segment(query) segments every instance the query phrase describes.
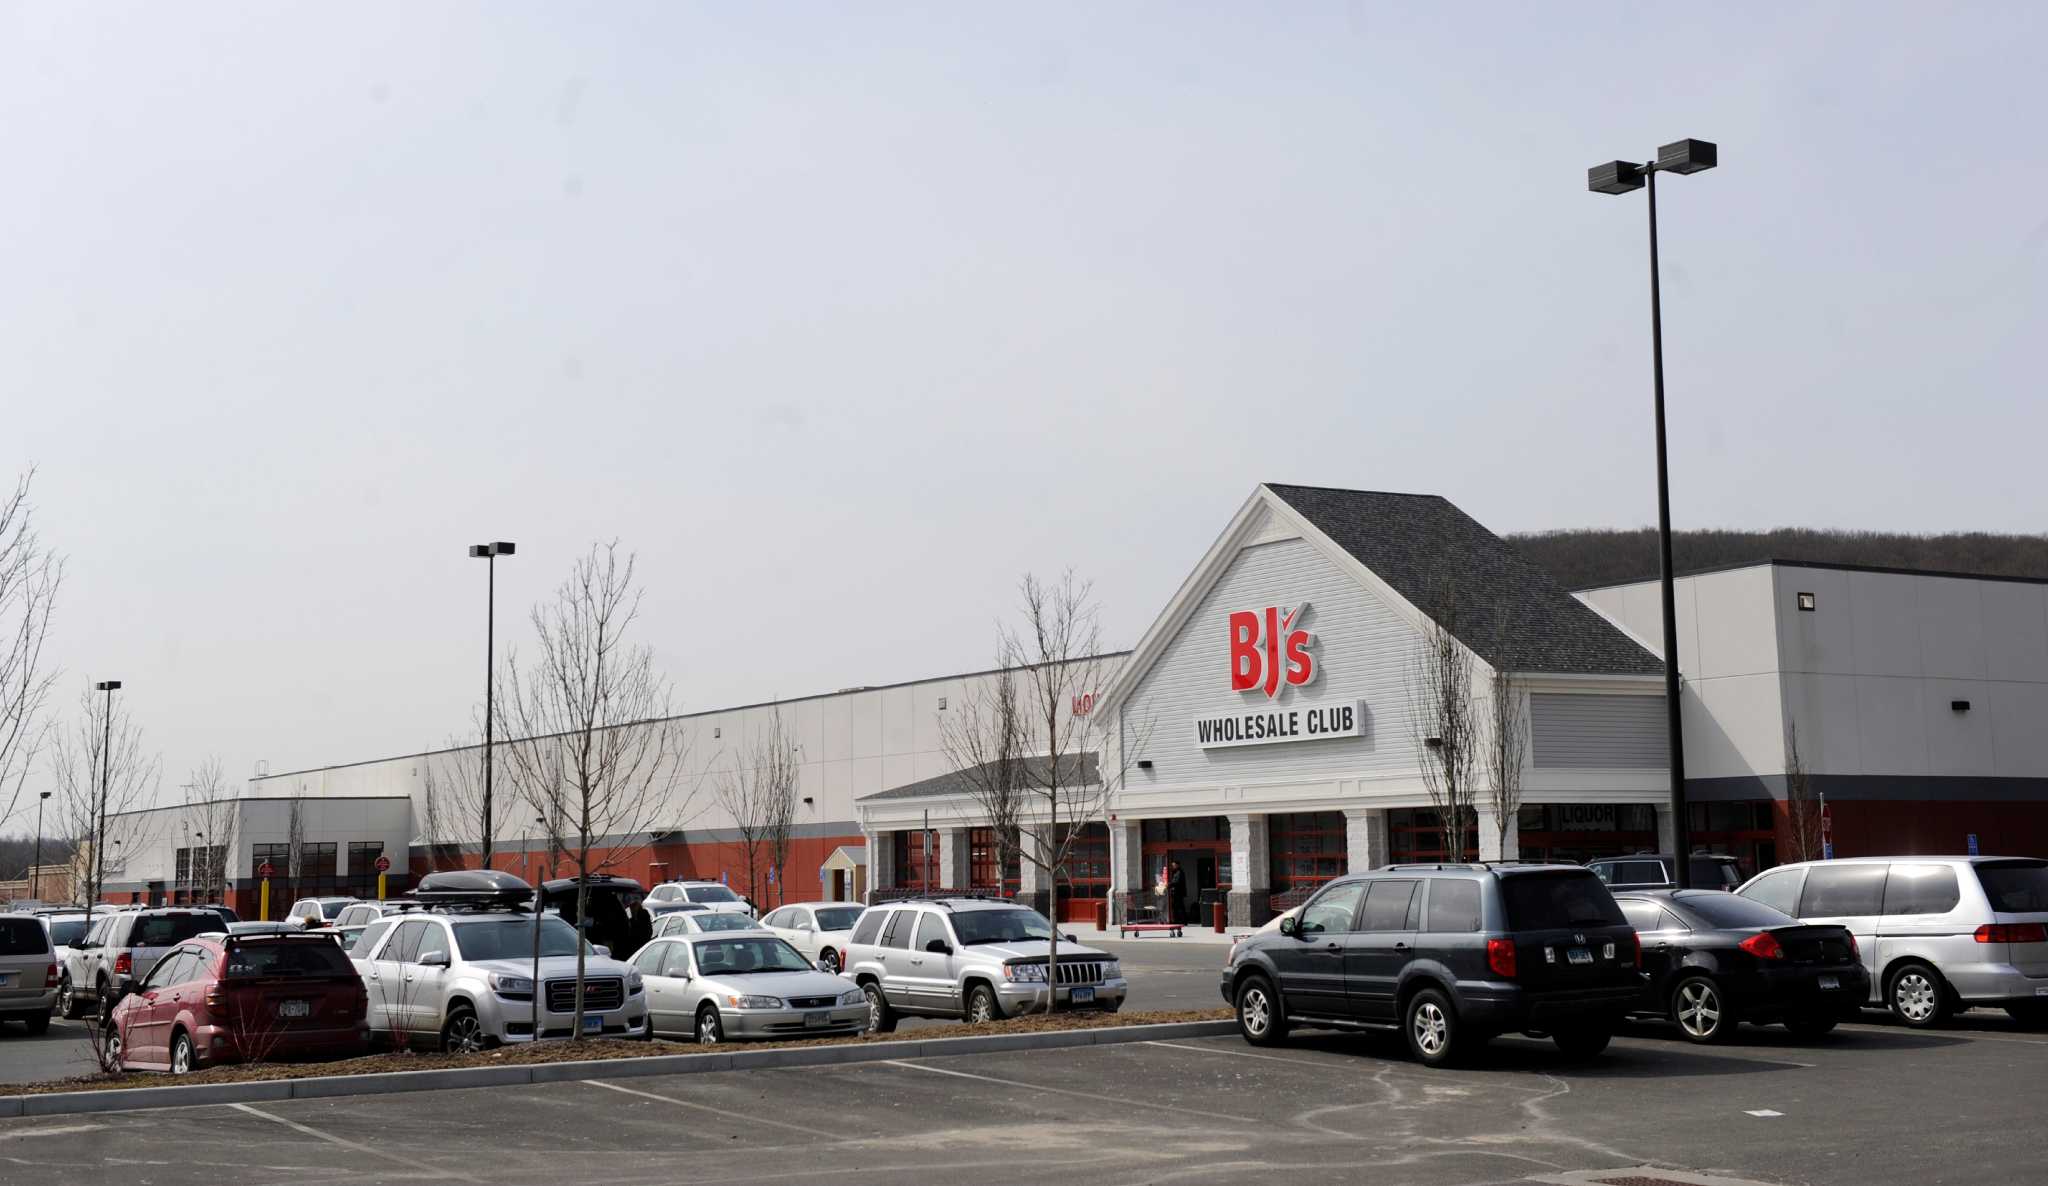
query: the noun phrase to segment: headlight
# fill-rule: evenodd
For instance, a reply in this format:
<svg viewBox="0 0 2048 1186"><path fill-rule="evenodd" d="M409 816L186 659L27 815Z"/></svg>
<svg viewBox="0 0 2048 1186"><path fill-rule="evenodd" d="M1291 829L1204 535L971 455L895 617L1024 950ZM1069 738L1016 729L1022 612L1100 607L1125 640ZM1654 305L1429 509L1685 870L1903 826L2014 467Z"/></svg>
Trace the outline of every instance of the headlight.
<svg viewBox="0 0 2048 1186"><path fill-rule="evenodd" d="M526 977L493 972L488 975L489 986L497 995L517 999L531 999L534 989L533 981Z"/></svg>
<svg viewBox="0 0 2048 1186"><path fill-rule="evenodd" d="M729 995L725 998L730 1006L741 1009L780 1010L785 1007L784 1002L779 998L768 996L735 996Z"/></svg>
<svg viewBox="0 0 2048 1186"><path fill-rule="evenodd" d="M848 1006L861 1004L865 1002L865 992L860 989L854 989L841 994L837 1003L842 1006Z"/></svg>
<svg viewBox="0 0 2048 1186"><path fill-rule="evenodd" d="M1005 977L1013 981L1043 983L1046 979L1046 967L1041 964L1016 964L1004 966Z"/></svg>
<svg viewBox="0 0 2048 1186"><path fill-rule="evenodd" d="M1114 959L1105 962L1102 966L1102 974L1105 979L1116 979L1121 978L1120 961Z"/></svg>

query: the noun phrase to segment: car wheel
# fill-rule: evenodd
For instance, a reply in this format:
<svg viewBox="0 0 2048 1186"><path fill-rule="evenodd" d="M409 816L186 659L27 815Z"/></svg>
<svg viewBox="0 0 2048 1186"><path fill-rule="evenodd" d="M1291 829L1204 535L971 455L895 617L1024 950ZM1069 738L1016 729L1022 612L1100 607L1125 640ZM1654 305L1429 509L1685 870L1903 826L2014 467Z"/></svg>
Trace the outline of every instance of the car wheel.
<svg viewBox="0 0 2048 1186"><path fill-rule="evenodd" d="M443 1051L449 1053L477 1053L487 1048L489 1041L475 1012L466 1006L457 1006L451 1010L442 1030L441 1043Z"/></svg>
<svg viewBox="0 0 2048 1186"><path fill-rule="evenodd" d="M173 1035L170 1051L170 1073L175 1076L189 1074L194 1068L194 1049L190 1037L182 1030Z"/></svg>
<svg viewBox="0 0 2048 1186"><path fill-rule="evenodd" d="M1602 1053L1610 1043L1612 1036L1612 1029L1596 1026L1584 1026L1557 1030L1552 1036L1554 1042L1563 1054L1572 1059L1590 1059Z"/></svg>
<svg viewBox="0 0 2048 1186"><path fill-rule="evenodd" d="M897 1019L878 983L871 981L862 986L868 1002L868 1033L891 1033L896 1029Z"/></svg>
<svg viewBox="0 0 2048 1186"><path fill-rule="evenodd" d="M1938 973L1925 964L1915 962L1903 965L1892 974L1887 993L1887 1002L1894 1016L1911 1028L1927 1028L1939 1025L1948 1018L1951 1009L1947 990Z"/></svg>
<svg viewBox="0 0 2048 1186"><path fill-rule="evenodd" d="M1673 990L1671 1005L1671 1017L1687 1040L1700 1044L1714 1044L1726 1041L1739 1026L1739 1020L1719 986L1710 978L1703 976L1689 976L1679 982Z"/></svg>
<svg viewBox="0 0 2048 1186"><path fill-rule="evenodd" d="M828 973L837 975L841 969L841 960L839 955L834 949L826 948L821 954L820 959L824 964Z"/></svg>
<svg viewBox="0 0 2048 1186"><path fill-rule="evenodd" d="M45 1033L49 1028L53 1014L49 1013L43 1013L26 1016L22 1018L29 1034L38 1035Z"/></svg>
<svg viewBox="0 0 2048 1186"><path fill-rule="evenodd" d="M695 1035L699 1045L715 1045L722 1044L724 1040L721 1017L714 1006L707 1005L700 1010L696 1018Z"/></svg>
<svg viewBox="0 0 2048 1186"><path fill-rule="evenodd" d="M1463 1054L1463 1045L1455 1010L1448 998L1438 989L1424 989L1411 998L1405 1011L1403 1031L1410 1051L1417 1060L1428 1066L1437 1067L1451 1065Z"/></svg>
<svg viewBox="0 0 2048 1186"><path fill-rule="evenodd" d="M1839 1018L1830 1014L1805 1014L1789 1016L1783 1022L1786 1029L1792 1036L1803 1039L1813 1039L1821 1037L1831 1032L1839 1022Z"/></svg>
<svg viewBox="0 0 2048 1186"><path fill-rule="evenodd" d="M110 1069L118 1071L126 1069L123 1060L124 1044L119 1026L110 1021L101 1024L101 1047L105 1064Z"/></svg>
<svg viewBox="0 0 2048 1186"><path fill-rule="evenodd" d="M102 1022L110 1021L114 1002L111 986L104 980L99 980L97 984L97 994L95 1005L98 1020Z"/></svg>
<svg viewBox="0 0 2048 1186"><path fill-rule="evenodd" d="M61 978L58 1002L58 1011L65 1020L75 1020L82 1016L84 1011L82 1003L78 998L68 974Z"/></svg>
<svg viewBox="0 0 2048 1186"><path fill-rule="evenodd" d="M1002 1020L1003 1016L1001 1006L994 992L989 986L978 984L969 991L965 1020L971 1024L984 1024Z"/></svg>
<svg viewBox="0 0 2048 1186"><path fill-rule="evenodd" d="M2004 1007L2009 1016L2023 1027L2030 1028L2041 1028L2048 1027L2048 1006L2030 1003L2023 1003Z"/></svg>
<svg viewBox="0 0 2048 1186"><path fill-rule="evenodd" d="M1268 980L1259 974L1247 977L1238 987L1236 1004L1236 1014L1241 1035L1252 1045L1273 1045L1284 1039L1287 1025L1277 994Z"/></svg>

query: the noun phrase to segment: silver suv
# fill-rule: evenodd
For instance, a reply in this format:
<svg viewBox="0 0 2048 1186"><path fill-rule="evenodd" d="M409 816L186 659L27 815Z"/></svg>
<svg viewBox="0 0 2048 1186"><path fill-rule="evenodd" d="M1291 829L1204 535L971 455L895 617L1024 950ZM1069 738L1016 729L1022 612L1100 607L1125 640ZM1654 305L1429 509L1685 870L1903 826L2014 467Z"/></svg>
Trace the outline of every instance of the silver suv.
<svg viewBox="0 0 2048 1186"><path fill-rule="evenodd" d="M60 970L59 1010L67 1020L80 1017L88 1006L96 1007L102 1016L109 1014L114 1004L148 973L162 955L189 939L205 933L229 931L228 919L214 910L202 908L151 908L103 914L95 910L91 927L70 952Z"/></svg>
<svg viewBox="0 0 2048 1186"><path fill-rule="evenodd" d="M877 1033L893 1031L899 1014L960 1018L972 1022L997 1020L1012 1014L1044 1010L1051 990L1062 1006L1116 1012L1128 989L1117 958L1060 937L1057 972L1047 981L1053 927L1040 913L1002 900L953 897L907 900L869 907L855 924L846 947L843 974L854 980L867 996L870 1028Z"/></svg>
<svg viewBox="0 0 2048 1186"><path fill-rule="evenodd" d="M370 923L350 953L368 992L369 1025L372 1033L401 1046L431 1042L448 1051L472 1051L503 1043L532 1041L537 1017L542 1037L570 1037L574 1027L578 932L553 913L539 918L541 998L536 1012L534 973L535 916L531 912L500 910L458 911L421 910L384 917ZM642 1039L648 1035L646 997L640 972L621 962L585 951L585 1035Z"/></svg>
<svg viewBox="0 0 2048 1186"><path fill-rule="evenodd" d="M49 934L43 921L31 913L0 915L0 1021L13 1019L22 1021L32 1034L46 1031L57 1001L59 973Z"/></svg>
<svg viewBox="0 0 2048 1186"><path fill-rule="evenodd" d="M1739 887L1738 894L1777 908L1806 922L1845 925L1854 935L1874 993L1870 1002L1887 1006L1902 1021L1917 1028L1938 1025L1954 1011L1982 1006L2001 1007L2023 1024L2048 1025L2048 859L1984 857L1870 857L1798 863L1770 869Z"/></svg>

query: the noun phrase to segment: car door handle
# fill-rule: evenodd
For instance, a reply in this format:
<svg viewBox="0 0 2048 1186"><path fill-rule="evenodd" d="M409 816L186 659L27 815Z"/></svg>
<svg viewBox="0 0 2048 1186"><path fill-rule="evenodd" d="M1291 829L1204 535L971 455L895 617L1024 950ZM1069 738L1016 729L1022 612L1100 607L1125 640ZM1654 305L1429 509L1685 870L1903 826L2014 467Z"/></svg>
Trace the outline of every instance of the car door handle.
<svg viewBox="0 0 2048 1186"><path fill-rule="evenodd" d="M1393 946L1393 951L1400 952L1408 950L1409 945L1404 942L1396 942Z"/></svg>
<svg viewBox="0 0 2048 1186"><path fill-rule="evenodd" d="M1334 953L1341 951L1341 945L1337 942L1333 941L1326 944L1325 950Z"/></svg>

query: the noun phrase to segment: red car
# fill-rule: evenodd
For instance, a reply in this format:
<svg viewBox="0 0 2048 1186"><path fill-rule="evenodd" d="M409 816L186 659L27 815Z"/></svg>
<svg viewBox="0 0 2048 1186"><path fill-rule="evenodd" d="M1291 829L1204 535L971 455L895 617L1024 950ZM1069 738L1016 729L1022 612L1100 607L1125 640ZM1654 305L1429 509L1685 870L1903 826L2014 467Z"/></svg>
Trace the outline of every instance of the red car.
<svg viewBox="0 0 2048 1186"><path fill-rule="evenodd" d="M163 956L146 977L112 1009L107 1038L114 1061L122 1069L149 1069L181 1074L206 1065L316 1057L347 1057L365 1053L368 1042L366 989L348 957L325 933L190 939Z"/></svg>

